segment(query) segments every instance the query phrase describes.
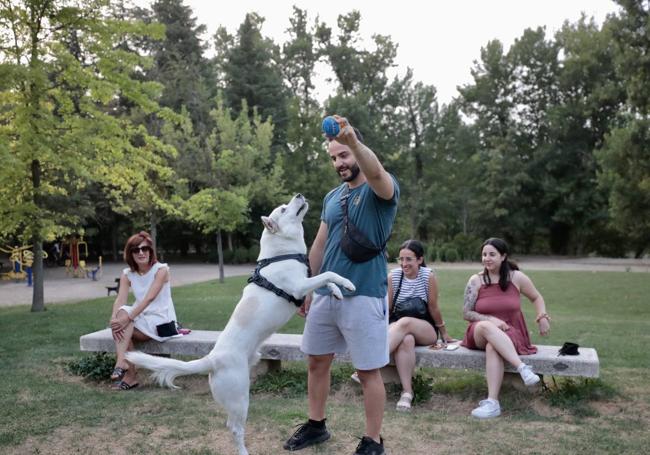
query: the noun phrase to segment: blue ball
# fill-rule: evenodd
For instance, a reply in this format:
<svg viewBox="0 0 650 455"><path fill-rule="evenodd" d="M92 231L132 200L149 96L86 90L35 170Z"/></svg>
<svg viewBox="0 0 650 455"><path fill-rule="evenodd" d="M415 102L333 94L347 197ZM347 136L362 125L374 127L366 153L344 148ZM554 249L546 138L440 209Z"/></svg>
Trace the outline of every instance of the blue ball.
<svg viewBox="0 0 650 455"><path fill-rule="evenodd" d="M329 138L334 138L339 134L340 130L340 126L334 117L328 116L323 119L322 126L322 130L325 135Z"/></svg>

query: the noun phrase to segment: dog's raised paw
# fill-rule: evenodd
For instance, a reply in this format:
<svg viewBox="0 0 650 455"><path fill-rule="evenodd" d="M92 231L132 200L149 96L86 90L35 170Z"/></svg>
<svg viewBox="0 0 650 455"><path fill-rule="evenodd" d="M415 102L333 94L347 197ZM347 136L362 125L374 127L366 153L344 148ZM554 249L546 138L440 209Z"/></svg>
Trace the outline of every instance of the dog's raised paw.
<svg viewBox="0 0 650 455"><path fill-rule="evenodd" d="M344 297L343 296L341 291L337 285L333 283L328 283L327 286L328 288L336 299L340 300Z"/></svg>
<svg viewBox="0 0 650 455"><path fill-rule="evenodd" d="M342 284L344 288L345 289L350 292L354 292L356 289L355 285L350 281L346 279L344 279L344 281Z"/></svg>

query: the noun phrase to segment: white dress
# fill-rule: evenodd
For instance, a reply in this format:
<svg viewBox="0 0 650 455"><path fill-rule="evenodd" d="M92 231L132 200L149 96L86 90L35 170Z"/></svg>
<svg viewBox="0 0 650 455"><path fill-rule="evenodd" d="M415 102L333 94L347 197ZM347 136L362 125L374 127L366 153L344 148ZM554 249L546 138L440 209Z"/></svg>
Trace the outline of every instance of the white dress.
<svg viewBox="0 0 650 455"><path fill-rule="evenodd" d="M164 341L173 337L159 337L155 326L177 320L175 310L171 296L171 289L170 282L166 281L163 285L160 291L154 300L147 306L145 310L136 317L134 321L134 326L141 332L155 340L160 341ZM167 264L156 262L146 274L142 275L133 271L129 268L125 268L122 273L127 277L136 300L132 306L126 305L119 308L125 310L129 314L140 305L154 281L156 272L162 268L170 269Z"/></svg>

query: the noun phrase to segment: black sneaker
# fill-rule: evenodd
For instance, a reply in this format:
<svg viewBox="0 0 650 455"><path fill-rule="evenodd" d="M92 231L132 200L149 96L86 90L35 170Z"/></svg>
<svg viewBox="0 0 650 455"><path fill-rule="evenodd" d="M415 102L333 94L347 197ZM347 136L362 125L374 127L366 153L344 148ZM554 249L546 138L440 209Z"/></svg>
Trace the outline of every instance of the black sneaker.
<svg viewBox="0 0 650 455"><path fill-rule="evenodd" d="M383 443L383 438L380 437L380 443L375 442L372 438L365 436L361 438L361 440L356 449L354 455L385 455Z"/></svg>
<svg viewBox="0 0 650 455"><path fill-rule="evenodd" d="M314 426L308 421L305 423L300 425L299 427L283 446L285 450L294 451L299 450L309 446L323 442L329 439L331 436L324 425L321 429Z"/></svg>

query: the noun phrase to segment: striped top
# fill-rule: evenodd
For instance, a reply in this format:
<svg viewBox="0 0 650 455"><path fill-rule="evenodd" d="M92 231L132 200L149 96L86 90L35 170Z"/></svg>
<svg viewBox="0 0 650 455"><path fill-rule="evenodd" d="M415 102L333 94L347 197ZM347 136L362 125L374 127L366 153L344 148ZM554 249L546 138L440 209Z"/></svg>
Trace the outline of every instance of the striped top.
<svg viewBox="0 0 650 455"><path fill-rule="evenodd" d="M429 278L431 274L435 274L431 268L425 267L419 267L418 274L415 279L403 278L400 292L397 299L398 302L403 301L410 297L419 297L428 302L429 284ZM391 271L391 282L394 295L397 291L401 277L403 273L400 267Z"/></svg>

